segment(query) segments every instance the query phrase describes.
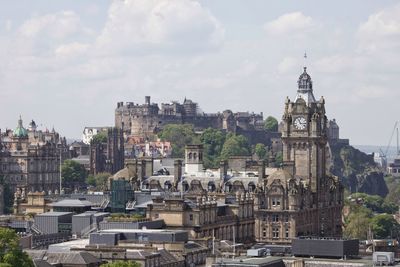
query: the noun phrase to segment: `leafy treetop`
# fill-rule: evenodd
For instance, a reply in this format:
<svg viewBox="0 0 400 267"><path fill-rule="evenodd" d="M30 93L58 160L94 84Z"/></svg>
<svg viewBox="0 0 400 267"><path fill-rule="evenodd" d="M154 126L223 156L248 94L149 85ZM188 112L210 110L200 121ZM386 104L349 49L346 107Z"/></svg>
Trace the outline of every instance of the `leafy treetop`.
<svg viewBox="0 0 400 267"><path fill-rule="evenodd" d="M29 267L33 267L34 265L32 261L28 255L24 252L23 252L19 246L19 238L15 231L5 228L0 228L0 266L14 266Z"/></svg>
<svg viewBox="0 0 400 267"><path fill-rule="evenodd" d="M278 131L278 120L275 118L271 116L268 116L264 122L264 128L269 131L276 132Z"/></svg>

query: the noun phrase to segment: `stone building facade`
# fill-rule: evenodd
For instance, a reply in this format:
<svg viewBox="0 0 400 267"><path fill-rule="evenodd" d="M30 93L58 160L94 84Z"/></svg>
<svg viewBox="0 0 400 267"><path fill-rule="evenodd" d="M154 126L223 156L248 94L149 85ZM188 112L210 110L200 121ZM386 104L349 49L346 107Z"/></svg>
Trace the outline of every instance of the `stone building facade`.
<svg viewBox="0 0 400 267"><path fill-rule="evenodd" d="M20 118L17 126L14 131L8 130L1 134L1 148L0 167L6 183L10 186L10 190L14 193L18 189L20 193L25 192L45 191L47 193L58 193L60 186L60 161L69 158L69 154L66 139L60 136L55 130L49 131L38 130L35 121L30 122L28 129L24 128L22 119Z"/></svg>
<svg viewBox="0 0 400 267"><path fill-rule="evenodd" d="M343 187L338 179L328 173L329 152L327 130L327 118L325 112L325 101L322 97L318 102L314 98L311 78L304 67L304 72L299 76L297 96L293 102L286 98L283 119L282 139L284 167L267 178L263 190L258 194L256 206L256 237L258 241L287 243L292 238L305 235L314 236L341 237L342 233L342 225L341 216L343 204Z"/></svg>
<svg viewBox="0 0 400 267"><path fill-rule="evenodd" d="M188 230L191 239L195 239L208 238L213 236L219 240L231 240L235 239L238 242L252 242L254 239L254 217L253 200L249 194L239 193L227 197L225 194L215 194L217 193L206 194L205 189L198 190L199 186L194 186L187 193L184 199L175 196L155 199L151 205L147 208L147 217L153 219L163 219L168 228L172 228Z"/></svg>
<svg viewBox="0 0 400 267"><path fill-rule="evenodd" d="M313 94L311 78L305 68L298 81L298 91L295 101L286 100L283 117L282 128L283 166L278 169L266 168L265 162L259 161L256 166L247 166L253 160L246 158L240 159L236 158L222 163L220 169L216 171L202 169L202 146L186 146L184 167L176 163L173 175L138 176L142 188L167 192L181 191L181 199L159 199L149 206L148 216L152 218L163 218L168 226L189 229L193 238L199 238L213 235L218 239L233 239L233 228L238 239L243 241L246 236L258 242L288 244L294 238L300 236L312 236L341 237L342 230L343 187L337 177L332 176L328 171L330 166L330 149L328 144L327 125L328 121L325 112L325 99L316 100ZM224 207L230 211L220 218L215 214ZM239 208L241 201L251 203L249 209Z"/></svg>
<svg viewBox="0 0 400 267"><path fill-rule="evenodd" d="M101 143L90 143L90 173L95 174L103 172L108 172L113 174L120 170L124 168L124 162L125 158L124 151L124 137L122 131L118 128L109 128L107 131L107 142Z"/></svg>

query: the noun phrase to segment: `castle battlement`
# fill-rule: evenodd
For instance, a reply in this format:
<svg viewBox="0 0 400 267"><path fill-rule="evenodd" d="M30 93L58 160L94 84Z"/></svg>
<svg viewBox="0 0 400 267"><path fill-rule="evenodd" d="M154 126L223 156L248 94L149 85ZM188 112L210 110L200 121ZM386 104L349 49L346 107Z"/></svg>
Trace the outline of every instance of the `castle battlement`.
<svg viewBox="0 0 400 267"><path fill-rule="evenodd" d="M234 113L230 110L226 110L222 112L214 113L205 113L201 111L197 103L185 98L183 102L173 101L169 103L161 103L160 106L156 103L151 103L150 96L146 96L144 105L132 102L118 102L115 111L115 127L122 128L125 135L146 136L152 135L160 130L167 124L192 124L196 130L202 130L210 127L223 130L230 132L236 132L237 130L252 131L259 131L263 130L263 113L258 114L247 112L240 112Z"/></svg>

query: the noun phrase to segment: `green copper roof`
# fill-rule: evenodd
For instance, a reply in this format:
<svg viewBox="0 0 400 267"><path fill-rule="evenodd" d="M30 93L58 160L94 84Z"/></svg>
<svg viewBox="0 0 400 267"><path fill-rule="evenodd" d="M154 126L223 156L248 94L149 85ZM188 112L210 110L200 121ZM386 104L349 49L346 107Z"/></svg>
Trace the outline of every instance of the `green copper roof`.
<svg viewBox="0 0 400 267"><path fill-rule="evenodd" d="M27 137L28 133L26 129L23 127L22 122L21 115L19 121L18 119L18 124L15 130L13 131L13 135L16 137Z"/></svg>

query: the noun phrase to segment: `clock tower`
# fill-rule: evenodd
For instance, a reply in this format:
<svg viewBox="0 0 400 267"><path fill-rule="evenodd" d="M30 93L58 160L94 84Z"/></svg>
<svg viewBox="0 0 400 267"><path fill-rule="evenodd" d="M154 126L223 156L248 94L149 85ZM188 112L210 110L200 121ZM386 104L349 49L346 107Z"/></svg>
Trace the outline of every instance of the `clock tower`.
<svg viewBox="0 0 400 267"><path fill-rule="evenodd" d="M285 108L283 118L283 130L282 134L283 148L283 159L286 169L294 176L308 182L312 192L317 192L326 175L327 134L326 131L327 119L325 113L325 102L322 96L319 101L316 101L313 92L313 84L310 76L305 69L298 79L298 88L295 100L291 102L288 97L285 102Z"/></svg>

